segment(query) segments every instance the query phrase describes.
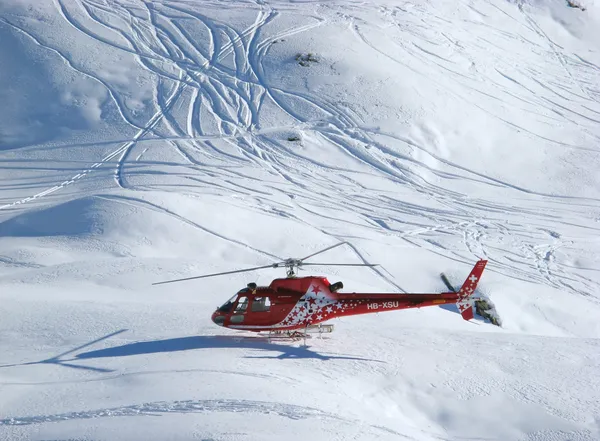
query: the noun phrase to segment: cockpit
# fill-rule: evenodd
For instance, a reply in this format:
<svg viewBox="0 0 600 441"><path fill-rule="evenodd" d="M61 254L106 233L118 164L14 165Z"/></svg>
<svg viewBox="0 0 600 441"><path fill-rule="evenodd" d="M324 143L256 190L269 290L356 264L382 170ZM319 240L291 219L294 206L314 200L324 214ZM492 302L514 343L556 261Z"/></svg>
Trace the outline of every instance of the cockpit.
<svg viewBox="0 0 600 441"><path fill-rule="evenodd" d="M250 283L239 291L226 302L217 308L212 317L213 322L219 326L230 325L239 325L248 323L253 326L264 325L270 325L280 319L277 314L281 312L282 304L293 306L300 295L308 290L314 278L302 278L298 279L275 279L270 286L264 286L258 287L256 283ZM323 278L324 287L333 293L344 287L341 281L331 284ZM276 302L280 307L275 307Z"/></svg>
<svg viewBox="0 0 600 441"><path fill-rule="evenodd" d="M250 289L246 288L244 288L237 293L232 297L225 303L216 310L223 313L228 313L232 311L234 305L239 295L241 294L250 292Z"/></svg>
<svg viewBox="0 0 600 441"><path fill-rule="evenodd" d="M244 316L246 312L258 313L269 312L271 308L271 299L267 292L257 287L256 283L249 283L247 287L240 290L226 302L215 311L212 318L215 323L222 326L225 320L225 317L230 316L231 321L240 323L244 320Z"/></svg>

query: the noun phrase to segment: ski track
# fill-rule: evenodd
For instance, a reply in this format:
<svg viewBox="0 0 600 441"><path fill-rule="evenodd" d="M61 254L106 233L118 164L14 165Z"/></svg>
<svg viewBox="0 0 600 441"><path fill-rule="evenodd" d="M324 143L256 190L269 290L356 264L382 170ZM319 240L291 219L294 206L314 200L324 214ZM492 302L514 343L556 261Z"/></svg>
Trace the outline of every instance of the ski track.
<svg viewBox="0 0 600 441"><path fill-rule="evenodd" d="M67 421L103 418L156 416L161 414L218 413L240 413L261 414L271 416L277 416L291 420L318 419L341 424L356 423L356 422L316 408L278 402L270 402L234 399L219 399L215 400L197 400L161 401L104 409L64 413L60 414L12 418L0 420L0 426L25 426L33 424L56 423ZM414 438L386 428L375 425L363 424L358 434L363 436L383 433L395 435L400 439L413 440Z"/></svg>
<svg viewBox="0 0 600 441"><path fill-rule="evenodd" d="M134 15L131 5L113 1L110 7L87 0L75 1L79 13L76 17L63 0L53 0L64 21L88 37L133 56L139 65L155 78L154 113L144 124L133 120L118 92L108 81L80 69L61 50L50 47L26 30L3 19L8 25L64 59L71 68L103 84L123 119L138 131L133 137L75 176L34 195L0 207L6 209L44 198L86 177L95 170L115 161L114 180L118 188L136 191L148 188L135 177L127 178L127 163L141 140L152 133L179 155L192 175L186 177L200 192L203 186L260 198L272 194L289 197L290 191L307 203L293 203L300 214L284 206L278 213L310 226L309 218L317 215L340 224L358 225L355 221L345 219L344 213L354 212L366 221L362 228L379 230L439 255L468 263L472 256L486 257L494 262L496 271L523 280L532 280L572 292L591 295L598 286L581 275L570 279L552 257L556 248L531 239L531 229L542 230L549 220L571 226L578 213L556 212L551 216L544 210L529 209L526 202L535 199L558 204L567 197L535 192L486 175L447 160L410 139L364 127L359 115L324 97L273 86L264 65L274 42L327 24L327 17L309 16L306 23L272 33L269 27L283 14L295 9L292 4L278 7L258 1L253 7L256 11L255 21L242 30L210 17L210 6L200 12L186 2L145 3ZM585 106L578 110L567 106L571 90L539 80L534 73L514 72L498 66L494 76L458 71L452 53L467 54L466 42L460 35L434 34L417 17L427 11L435 20L448 21L432 11L381 8L382 17L395 29L410 33L410 39L397 41L398 53L385 53L368 38L369 31L355 15L360 13L360 3L342 12L333 5L323 6L345 18L357 39L393 61L443 87L456 96L509 125L564 148L597 152L593 147L571 145L538 135L475 102L480 95L529 112L544 103L552 120L563 118L573 124L598 124L597 111ZM347 193L347 179L356 171L335 167L295 150L293 146L278 141L260 128L261 110L267 100L289 116L301 132L311 132L323 144L334 148L393 185L416 194L426 202L416 206L381 194L376 201ZM567 57L519 4L520 17L501 10L505 17L522 25L522 34L510 34L492 25L473 22L485 32L492 32L508 40L526 41L538 48L549 47L566 75L592 104L595 100L568 67ZM475 199L428 181L422 171L443 179L470 180L526 197L514 207ZM232 171L208 166L213 161L229 161L267 170L281 184L248 189ZM434 160L435 165L401 153L380 139L385 139L412 147ZM524 242L520 261L502 258L502 241ZM436 232L459 238L465 247L457 252L426 235ZM207 31L208 41L197 41L188 30L191 22ZM333 199L342 213L336 216L319 213L314 207L327 206ZM432 78L419 66L432 66L445 74L446 80ZM180 105L188 110L185 122L178 121L171 111ZM297 110L297 103L314 109L315 118L308 119ZM599 202L588 198L569 198L569 203L582 202L581 213L587 209L582 205ZM452 84L470 89L474 95L462 95L452 89ZM501 217L509 215L514 221L509 230L502 226ZM82 14L88 22L107 31L101 36L82 20ZM468 7L485 19L486 14L463 2L456 7ZM211 169L215 174L208 179L193 177ZM322 233L343 239L336 230L324 228ZM600 69L579 56L580 63L589 69ZM503 93L489 94L484 89L490 84ZM149 147L134 157L138 165ZM169 212L180 220L202 228L192 221ZM157 131L163 122L170 135ZM430 209L429 201L447 209ZM420 218L420 223L411 228L411 219ZM350 174L345 179L336 177L341 171ZM332 190L328 194L320 190L324 184ZM264 208L274 204L265 199ZM585 231L588 225L576 224ZM397 285L381 273L387 282ZM218 133L207 131L214 126Z"/></svg>
<svg viewBox="0 0 600 441"><path fill-rule="evenodd" d="M580 90L586 96L592 101L595 101L590 95L586 88L583 87L581 83L572 73L567 64L565 57L561 51L559 46L551 40L551 39L530 15L527 13L523 4L519 2L518 6L519 10L524 16L536 33L545 40L560 63L573 84L575 84Z"/></svg>
<svg viewBox="0 0 600 441"><path fill-rule="evenodd" d="M242 400L222 399L224 400L194 400L163 402L156 402L98 410L73 412L51 415L43 415L28 417L19 417L0 420L0 426L12 426L59 422L63 421L111 417L138 416L151 415L159 413L201 413L224 412L239 412L260 413L270 415L277 415L289 419L297 420L311 418L318 418L333 419L341 421L348 421L339 417L314 408L306 407L283 403L277 403Z"/></svg>
<svg viewBox="0 0 600 441"><path fill-rule="evenodd" d="M161 213L166 214L179 220L180 221L199 229L204 232L214 236L218 238L246 248L256 253L258 253L272 260L280 261L284 259L277 256L261 250L254 248L249 245L231 238L226 237L218 233L200 225L173 212L165 208L142 199L122 196L98 196L98 197L109 200L113 200L127 204L133 204L138 206L142 206Z"/></svg>

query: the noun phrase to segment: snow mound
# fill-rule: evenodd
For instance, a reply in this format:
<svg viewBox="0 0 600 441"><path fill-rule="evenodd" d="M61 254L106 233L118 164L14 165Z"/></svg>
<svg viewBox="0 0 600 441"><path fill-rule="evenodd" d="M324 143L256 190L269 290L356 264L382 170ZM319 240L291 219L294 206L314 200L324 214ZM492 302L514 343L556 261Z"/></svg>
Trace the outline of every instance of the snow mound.
<svg viewBox="0 0 600 441"><path fill-rule="evenodd" d="M0 237L40 237L69 236L78 241L78 236L102 234L107 219L104 217L112 218L120 215L119 210L113 211L114 207L107 207L104 202L94 197L85 197L46 208L27 211L0 223Z"/></svg>

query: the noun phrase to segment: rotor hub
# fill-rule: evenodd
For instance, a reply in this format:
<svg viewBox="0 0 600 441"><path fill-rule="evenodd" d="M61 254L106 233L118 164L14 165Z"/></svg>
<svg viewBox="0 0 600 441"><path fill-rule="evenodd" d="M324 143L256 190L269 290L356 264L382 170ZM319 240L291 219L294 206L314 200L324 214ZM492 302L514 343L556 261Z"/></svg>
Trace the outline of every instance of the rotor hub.
<svg viewBox="0 0 600 441"><path fill-rule="evenodd" d="M296 272L302 265L302 260L299 259L289 258L283 262L283 265L286 269L286 277L288 278L292 278L296 277Z"/></svg>

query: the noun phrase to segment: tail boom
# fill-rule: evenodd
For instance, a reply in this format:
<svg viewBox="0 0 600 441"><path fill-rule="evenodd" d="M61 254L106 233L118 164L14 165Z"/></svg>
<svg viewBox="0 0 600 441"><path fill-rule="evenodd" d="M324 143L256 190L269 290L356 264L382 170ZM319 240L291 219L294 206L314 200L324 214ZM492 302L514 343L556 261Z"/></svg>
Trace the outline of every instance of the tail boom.
<svg viewBox="0 0 600 441"><path fill-rule="evenodd" d="M473 295L486 264L487 260L480 260L475 265L464 283L458 292L424 293L351 293L328 292L326 296L320 296L312 293L326 292L326 287L309 290L307 297L300 305L298 311L289 313L291 318L286 319L282 324L288 327L297 325L302 326L309 324L317 324L333 318L353 315L374 313L431 306L440 306L444 304L456 304L463 318L468 321L474 317L473 308ZM302 320L295 318L301 316Z"/></svg>

